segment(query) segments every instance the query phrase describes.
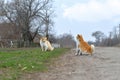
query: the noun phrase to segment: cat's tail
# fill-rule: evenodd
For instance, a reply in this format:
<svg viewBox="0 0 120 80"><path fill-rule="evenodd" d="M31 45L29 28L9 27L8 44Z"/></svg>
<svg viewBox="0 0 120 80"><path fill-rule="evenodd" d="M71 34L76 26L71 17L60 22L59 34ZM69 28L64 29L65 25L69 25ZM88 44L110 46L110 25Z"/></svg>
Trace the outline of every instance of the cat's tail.
<svg viewBox="0 0 120 80"><path fill-rule="evenodd" d="M95 50L95 47L92 43L91 47L92 49L92 54Z"/></svg>

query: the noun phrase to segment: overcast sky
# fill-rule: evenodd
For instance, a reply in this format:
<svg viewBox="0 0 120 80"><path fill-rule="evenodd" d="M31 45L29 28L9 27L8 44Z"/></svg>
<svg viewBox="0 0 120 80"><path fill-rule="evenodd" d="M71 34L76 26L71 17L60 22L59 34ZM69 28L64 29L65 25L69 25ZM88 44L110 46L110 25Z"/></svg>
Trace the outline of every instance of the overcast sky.
<svg viewBox="0 0 120 80"><path fill-rule="evenodd" d="M114 26L118 26L120 22L120 0L55 0L55 12L57 16L55 18L55 31L57 34L58 35L65 33L71 33L74 37L78 34L82 34L85 40L93 40L95 39L91 36L92 32L99 31L97 30L104 32L107 36L109 32L112 31L112 30Z"/></svg>

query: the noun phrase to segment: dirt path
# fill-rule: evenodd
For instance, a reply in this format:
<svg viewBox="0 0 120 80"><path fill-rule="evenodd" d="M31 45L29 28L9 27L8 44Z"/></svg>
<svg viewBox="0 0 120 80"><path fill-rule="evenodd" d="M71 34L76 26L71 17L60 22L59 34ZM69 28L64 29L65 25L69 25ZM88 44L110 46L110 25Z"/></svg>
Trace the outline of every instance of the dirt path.
<svg viewBox="0 0 120 80"><path fill-rule="evenodd" d="M120 48L108 47L99 47L98 49L97 47L95 53L91 56L92 55L87 55L85 54L81 56L76 56L74 55L75 51L76 50L72 50L67 53L69 54L66 54L61 57L56 61L54 66L50 67L50 69L49 71L45 73L41 73L27 74L20 80L120 80Z"/></svg>

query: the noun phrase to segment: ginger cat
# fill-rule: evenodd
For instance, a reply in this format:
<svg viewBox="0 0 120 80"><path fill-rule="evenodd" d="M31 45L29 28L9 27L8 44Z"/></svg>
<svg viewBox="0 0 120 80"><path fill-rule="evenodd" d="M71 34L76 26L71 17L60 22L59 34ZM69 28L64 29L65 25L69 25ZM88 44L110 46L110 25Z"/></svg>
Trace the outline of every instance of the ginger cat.
<svg viewBox="0 0 120 80"><path fill-rule="evenodd" d="M77 43L77 51L75 55L79 55L77 54L82 55L82 52L88 53L92 55L92 52L93 54L95 47L94 49L94 45L90 45L86 42L84 40L82 36L83 35L79 35L78 33L77 37L76 37L79 43L78 45Z"/></svg>
<svg viewBox="0 0 120 80"><path fill-rule="evenodd" d="M54 46L53 48L52 46L48 40L47 41L47 37L42 37L40 40L40 44L42 51L45 51L49 50L50 51L54 50Z"/></svg>

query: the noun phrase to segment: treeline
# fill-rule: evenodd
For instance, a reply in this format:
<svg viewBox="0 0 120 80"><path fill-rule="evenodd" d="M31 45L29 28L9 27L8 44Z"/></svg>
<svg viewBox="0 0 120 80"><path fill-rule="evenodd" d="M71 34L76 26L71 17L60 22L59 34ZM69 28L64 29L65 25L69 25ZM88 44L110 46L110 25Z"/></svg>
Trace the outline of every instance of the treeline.
<svg viewBox="0 0 120 80"><path fill-rule="evenodd" d="M120 46L120 23L119 26L114 27L112 31L110 33L109 31L109 36L106 36L103 32L99 31L96 31L92 33L92 36L95 37L96 40L95 40L94 44L97 46ZM91 43L91 42L90 41L90 43Z"/></svg>
<svg viewBox="0 0 120 80"><path fill-rule="evenodd" d="M69 48L74 48L76 45L76 43L72 34L66 33L63 34L58 36L56 36L53 34L50 35L50 41L51 43L55 43L60 44L60 47Z"/></svg>
<svg viewBox="0 0 120 80"><path fill-rule="evenodd" d="M16 35L17 33L19 37L20 35L20 40L24 40L22 41L27 42L32 43L34 39L37 35L38 34L43 34L47 37L49 37L49 33L54 24L53 17L54 19L54 17L53 0L9 0L11 1L0 0L0 23L3 23L4 22L12 24L12 26L15 26L15 30L14 31Z"/></svg>
<svg viewBox="0 0 120 80"><path fill-rule="evenodd" d="M11 0L7 1L3 0L0 0L0 44L4 45L2 44L6 43L5 44L8 42L17 40L18 44L19 42L20 47L24 45L25 47L27 46L31 46L34 41L37 37L39 42L39 38L43 35L49 38L49 35L54 25L54 21L53 18L55 17L53 5L54 0ZM9 28L12 27L14 28ZM4 24L6 25L3 25Z"/></svg>

